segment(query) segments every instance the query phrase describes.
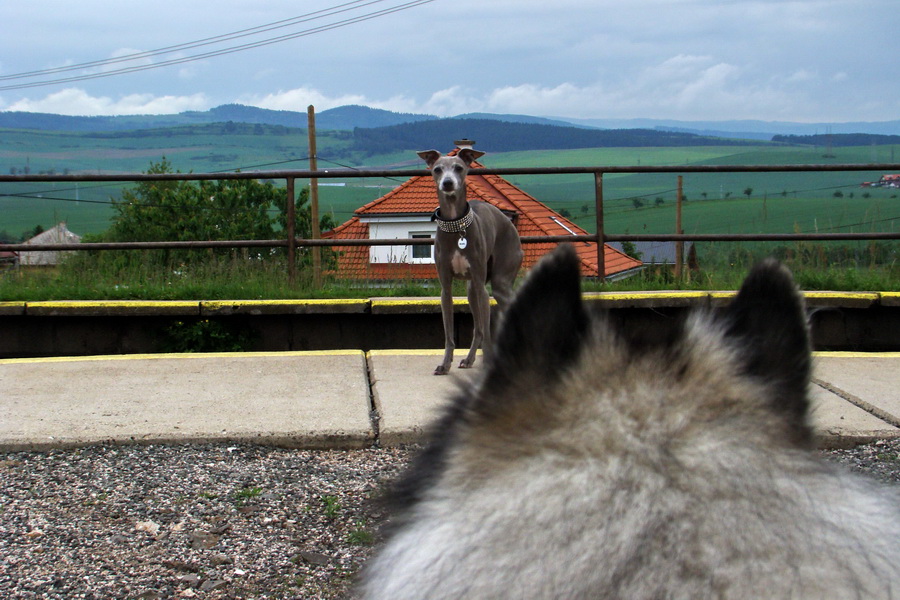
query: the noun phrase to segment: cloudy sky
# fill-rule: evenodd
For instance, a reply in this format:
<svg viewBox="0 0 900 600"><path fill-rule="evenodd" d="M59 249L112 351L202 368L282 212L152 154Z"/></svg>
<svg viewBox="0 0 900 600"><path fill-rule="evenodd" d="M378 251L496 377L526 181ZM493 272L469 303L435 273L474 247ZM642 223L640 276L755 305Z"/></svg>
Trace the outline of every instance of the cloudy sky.
<svg viewBox="0 0 900 600"><path fill-rule="evenodd" d="M396 111L451 115L475 111L583 118L651 118L693 120L759 119L813 122L900 120L898 0L460 0L268 0L261 2L226 0L79 0L0 1L0 109L85 115L172 113L236 102L268 108L303 111L312 103L319 111L346 104L362 104Z"/></svg>

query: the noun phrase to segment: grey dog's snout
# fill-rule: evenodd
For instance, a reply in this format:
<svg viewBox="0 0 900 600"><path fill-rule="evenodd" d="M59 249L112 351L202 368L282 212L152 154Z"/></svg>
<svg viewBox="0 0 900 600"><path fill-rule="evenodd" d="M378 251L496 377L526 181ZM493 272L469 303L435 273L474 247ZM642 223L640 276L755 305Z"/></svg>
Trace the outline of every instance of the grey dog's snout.
<svg viewBox="0 0 900 600"><path fill-rule="evenodd" d="M443 191L451 191L455 189L456 185L455 181L451 178L446 178L441 181L441 187Z"/></svg>

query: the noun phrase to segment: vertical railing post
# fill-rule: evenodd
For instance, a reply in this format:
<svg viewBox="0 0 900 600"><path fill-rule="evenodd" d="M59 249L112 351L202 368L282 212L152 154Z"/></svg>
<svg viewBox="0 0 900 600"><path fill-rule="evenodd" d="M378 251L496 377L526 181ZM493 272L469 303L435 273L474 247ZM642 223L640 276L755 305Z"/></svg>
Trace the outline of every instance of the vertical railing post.
<svg viewBox="0 0 900 600"><path fill-rule="evenodd" d="M294 286L296 282L296 273L297 269L296 260L296 227L294 178L287 177L286 220L288 278L290 287Z"/></svg>
<svg viewBox="0 0 900 600"><path fill-rule="evenodd" d="M598 277L601 282L605 281L605 244L604 221L603 196L603 172L594 172L595 186L596 219L597 247Z"/></svg>

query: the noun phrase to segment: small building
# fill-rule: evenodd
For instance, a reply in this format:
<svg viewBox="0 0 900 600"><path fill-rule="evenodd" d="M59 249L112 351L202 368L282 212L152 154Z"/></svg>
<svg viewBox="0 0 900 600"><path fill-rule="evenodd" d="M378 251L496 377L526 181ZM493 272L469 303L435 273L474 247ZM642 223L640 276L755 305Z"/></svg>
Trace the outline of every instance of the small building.
<svg viewBox="0 0 900 600"><path fill-rule="evenodd" d="M888 175L883 175L878 182L877 185L881 187L900 188L900 174L890 174Z"/></svg>
<svg viewBox="0 0 900 600"><path fill-rule="evenodd" d="M676 242L658 241L652 241L640 242L632 242L633 251L643 263L646 268L652 265L661 266L673 266L676 262ZM690 253L694 243L686 240L683 244L683 255L682 260L683 264L687 264ZM624 252L623 246L623 242L609 242L609 245L619 250Z"/></svg>
<svg viewBox="0 0 900 600"><path fill-rule="evenodd" d="M19 256L17 252L7 251L0 251L0 269L5 268L14 267L18 266Z"/></svg>
<svg viewBox="0 0 900 600"><path fill-rule="evenodd" d="M434 238L436 225L430 218L439 204L434 180L429 176L414 176L387 194L363 206L355 212L352 218L329 232L324 232L322 237L337 239L399 239ZM492 204L509 216L521 236L586 235L586 231L499 176L469 173L467 180L467 195L469 200L480 200ZM387 246L337 246L337 268L333 274L341 278L360 280L436 279L432 245L391 245ZM642 263L609 245L605 245L605 277L616 278L628 276L641 269ZM598 277L597 243L577 242L575 248L581 260L581 272L584 277ZM557 243L523 243L523 270L530 270L541 257L556 247ZM471 167L480 169L484 166L476 162Z"/></svg>
<svg viewBox="0 0 900 600"><path fill-rule="evenodd" d="M25 241L24 244L59 244L74 245L80 243L81 237L68 230L66 223L62 222L50 229L45 231L30 239ZM63 255L68 253L61 251L45 251L35 252L21 251L19 257L19 264L23 266L54 266L59 264Z"/></svg>

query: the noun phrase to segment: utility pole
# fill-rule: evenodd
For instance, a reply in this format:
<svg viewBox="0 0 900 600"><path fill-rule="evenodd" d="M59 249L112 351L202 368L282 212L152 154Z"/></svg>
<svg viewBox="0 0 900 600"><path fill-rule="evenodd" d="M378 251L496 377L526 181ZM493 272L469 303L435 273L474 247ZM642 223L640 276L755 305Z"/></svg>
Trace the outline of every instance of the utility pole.
<svg viewBox="0 0 900 600"><path fill-rule="evenodd" d="M310 180L310 197L311 217L312 239L320 239L318 195L318 185L316 177ZM309 155L310 171L317 171L315 116L315 110L313 105L308 105L308 119ZM313 246L312 251L314 279L314 286L317 288L321 287L321 248L318 246Z"/></svg>

